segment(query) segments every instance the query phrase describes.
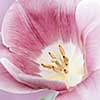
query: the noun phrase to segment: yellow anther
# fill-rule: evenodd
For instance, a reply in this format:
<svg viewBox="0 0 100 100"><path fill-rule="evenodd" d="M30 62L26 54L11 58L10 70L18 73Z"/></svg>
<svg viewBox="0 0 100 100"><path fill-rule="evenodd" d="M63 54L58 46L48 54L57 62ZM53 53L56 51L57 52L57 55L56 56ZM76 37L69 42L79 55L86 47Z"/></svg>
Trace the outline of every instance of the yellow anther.
<svg viewBox="0 0 100 100"><path fill-rule="evenodd" d="M60 62L56 59L54 59L51 61L57 65L57 66L61 66Z"/></svg>
<svg viewBox="0 0 100 100"><path fill-rule="evenodd" d="M64 64L67 65L68 65L68 63L69 59L65 56L63 56Z"/></svg>
<svg viewBox="0 0 100 100"><path fill-rule="evenodd" d="M59 50L62 56L65 56L65 52L63 47L60 45L59 46Z"/></svg>
<svg viewBox="0 0 100 100"><path fill-rule="evenodd" d="M46 64L40 64L44 67L50 69L52 69L52 65Z"/></svg>
<svg viewBox="0 0 100 100"><path fill-rule="evenodd" d="M59 66L60 66L60 64L56 57L54 53L49 52L50 57L52 58L52 62Z"/></svg>
<svg viewBox="0 0 100 100"><path fill-rule="evenodd" d="M68 59L65 55L65 53L64 49L60 44L59 46L59 50L63 58L65 66L66 65L68 65Z"/></svg>
<svg viewBox="0 0 100 100"><path fill-rule="evenodd" d="M67 74L68 72L68 70L64 69L64 73Z"/></svg>
<svg viewBox="0 0 100 100"><path fill-rule="evenodd" d="M49 54L52 59L56 59L56 57L54 53L49 52Z"/></svg>
<svg viewBox="0 0 100 100"><path fill-rule="evenodd" d="M52 66L53 70L57 72L61 72L63 69L63 68L56 66Z"/></svg>

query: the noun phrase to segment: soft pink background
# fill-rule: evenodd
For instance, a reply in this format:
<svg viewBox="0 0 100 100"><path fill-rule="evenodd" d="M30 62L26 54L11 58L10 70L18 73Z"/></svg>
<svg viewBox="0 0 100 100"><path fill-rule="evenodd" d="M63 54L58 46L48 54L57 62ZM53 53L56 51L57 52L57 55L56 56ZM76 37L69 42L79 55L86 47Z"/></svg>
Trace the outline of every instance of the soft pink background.
<svg viewBox="0 0 100 100"><path fill-rule="evenodd" d="M35 93L33 96L33 94L29 94L25 95L27 94L23 95L17 95L4 92L0 90L0 100L39 100L38 95L43 95L42 96L44 95L49 92L45 92L41 93L41 91L39 94ZM4 16L6 12L9 7L15 0L0 0L0 29L1 31L1 27Z"/></svg>
<svg viewBox="0 0 100 100"><path fill-rule="evenodd" d="M5 13L9 7L15 0L0 0L0 28L1 30L1 25L3 18L5 14Z"/></svg>

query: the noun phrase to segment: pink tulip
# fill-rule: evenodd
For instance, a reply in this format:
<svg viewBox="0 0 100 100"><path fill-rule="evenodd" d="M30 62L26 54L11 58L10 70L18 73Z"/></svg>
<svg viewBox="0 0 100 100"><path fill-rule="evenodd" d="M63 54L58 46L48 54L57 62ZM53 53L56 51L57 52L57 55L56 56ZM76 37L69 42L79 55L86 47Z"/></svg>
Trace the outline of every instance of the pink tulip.
<svg viewBox="0 0 100 100"><path fill-rule="evenodd" d="M100 79L100 70L99 72L100 64L100 37L99 33L100 29L99 19L100 15L100 3L96 0L82 0L84 1L76 0L29 0L17 0L10 8L6 14L2 26L1 36L0 49L0 74L1 72L0 81L1 79L0 85L0 89L8 92L15 93L23 94L36 93L40 92L48 91L46 95L44 96L39 95L40 100L97 100L100 96L100 85L99 87Z"/></svg>

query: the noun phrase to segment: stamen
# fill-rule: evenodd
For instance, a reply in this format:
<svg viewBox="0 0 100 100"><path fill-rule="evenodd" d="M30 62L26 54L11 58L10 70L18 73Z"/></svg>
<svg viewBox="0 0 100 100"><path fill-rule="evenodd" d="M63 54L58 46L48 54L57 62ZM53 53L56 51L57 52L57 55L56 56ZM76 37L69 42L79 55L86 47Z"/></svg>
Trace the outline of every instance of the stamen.
<svg viewBox="0 0 100 100"><path fill-rule="evenodd" d="M69 72L65 69L64 68L64 73L67 74Z"/></svg>
<svg viewBox="0 0 100 100"><path fill-rule="evenodd" d="M57 66L61 66L61 65L58 60L54 59L56 60L52 60L52 62L56 64Z"/></svg>
<svg viewBox="0 0 100 100"><path fill-rule="evenodd" d="M65 54L64 48L61 45L59 45L59 50L61 55L63 59L63 61L60 62L59 60L62 60L62 59L60 59L56 57L55 53L52 52L49 52L49 54L51 58L51 62L55 64L55 66L51 64L51 65L50 64L41 64L44 68L52 69L53 71L55 71L55 72L60 72L61 73L67 74L68 73L68 70L65 68L64 64L66 65L68 65L68 61L70 60L65 56L66 54ZM65 63L63 64L63 63Z"/></svg>
<svg viewBox="0 0 100 100"><path fill-rule="evenodd" d="M50 69L52 69L52 65L44 64L40 64L44 67Z"/></svg>
<svg viewBox="0 0 100 100"><path fill-rule="evenodd" d="M60 45L59 46L59 50L63 58L65 66L66 65L68 65L68 59L65 55L65 51L63 47Z"/></svg>
<svg viewBox="0 0 100 100"><path fill-rule="evenodd" d="M59 50L62 56L65 56L65 52L63 47L60 45L59 46Z"/></svg>
<svg viewBox="0 0 100 100"><path fill-rule="evenodd" d="M52 59L56 59L56 57L54 53L49 52L49 54Z"/></svg>
<svg viewBox="0 0 100 100"><path fill-rule="evenodd" d="M53 70L57 72L61 72L62 70L62 68L57 66L56 68L56 66L52 66Z"/></svg>
<svg viewBox="0 0 100 100"><path fill-rule="evenodd" d="M52 65L44 64L40 64L44 67L50 69L52 69L57 72L61 72L63 69L61 67L57 67Z"/></svg>
<svg viewBox="0 0 100 100"><path fill-rule="evenodd" d="M54 53L49 52L50 57L52 58L52 62L59 66L61 66Z"/></svg>
<svg viewBox="0 0 100 100"><path fill-rule="evenodd" d="M64 61L65 65L69 65L68 64L69 59L65 56L63 56Z"/></svg>

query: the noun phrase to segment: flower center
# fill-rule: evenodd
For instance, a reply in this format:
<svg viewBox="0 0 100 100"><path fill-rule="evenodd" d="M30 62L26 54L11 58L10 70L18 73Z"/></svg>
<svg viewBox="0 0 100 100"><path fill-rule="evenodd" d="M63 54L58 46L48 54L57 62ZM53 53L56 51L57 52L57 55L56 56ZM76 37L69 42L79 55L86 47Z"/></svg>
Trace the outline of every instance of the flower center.
<svg viewBox="0 0 100 100"><path fill-rule="evenodd" d="M41 69L40 75L44 78L46 79L59 81L65 83L68 89L69 88L74 87L83 81L85 74L85 70L84 63L83 54L78 46L75 45L71 42L67 43L67 44L60 41L57 42L51 45L44 49L43 50L41 55L37 60L37 61L40 65L40 71Z"/></svg>
<svg viewBox="0 0 100 100"><path fill-rule="evenodd" d="M59 50L61 55L60 55L60 58L57 58L54 52L50 52L48 53L51 58L51 62L54 63L54 64L41 64L44 68L47 68L56 72L66 74L68 73L67 66L68 66L68 62L69 62L69 60L68 57L66 57L66 54L64 48L62 47L62 45L59 45ZM54 65L55 64L55 65Z"/></svg>

